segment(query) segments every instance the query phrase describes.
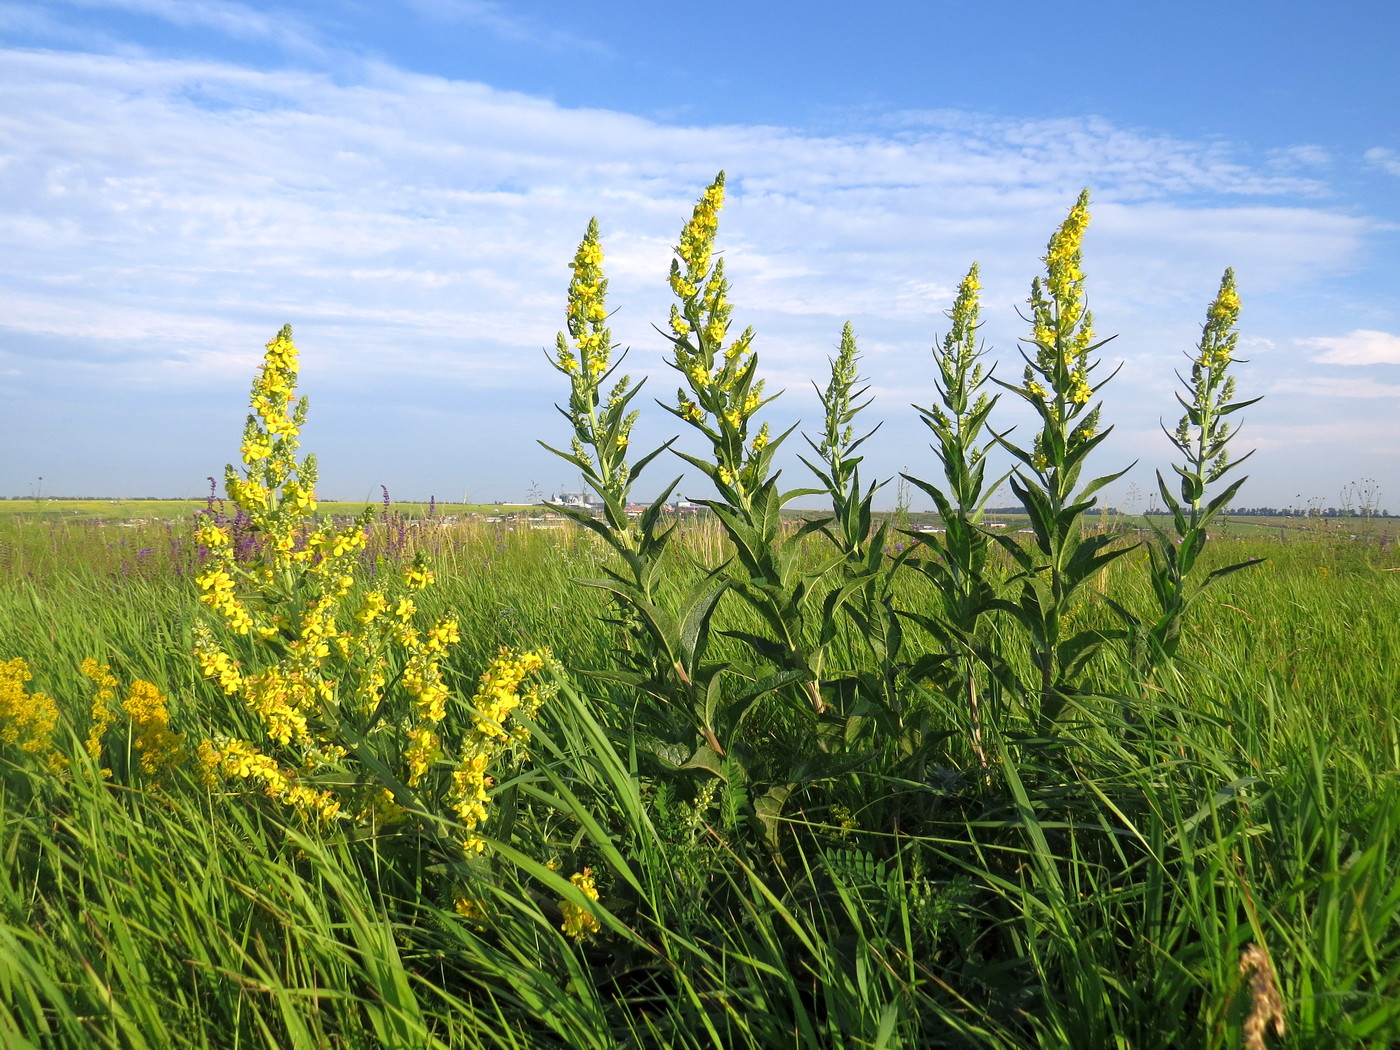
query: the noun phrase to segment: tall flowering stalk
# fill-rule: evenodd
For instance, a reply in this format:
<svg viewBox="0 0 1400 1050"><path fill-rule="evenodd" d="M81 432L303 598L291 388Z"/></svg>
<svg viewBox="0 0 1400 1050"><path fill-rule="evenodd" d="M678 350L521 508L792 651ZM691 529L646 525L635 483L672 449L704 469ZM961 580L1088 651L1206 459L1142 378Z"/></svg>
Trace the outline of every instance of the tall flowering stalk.
<svg viewBox="0 0 1400 1050"><path fill-rule="evenodd" d="M713 481L724 503L750 514L768 477L772 456L787 433L773 439L767 422L754 427L759 409L774 398L764 398L764 381L756 377L757 357L752 348L754 333L750 327L728 343L731 312L723 260L715 257L714 244L724 197L725 176L722 171L703 193L681 234L671 266L669 284L679 303L672 305L669 323L672 352L670 363L682 376L686 384L677 390L677 404L664 407L703 435L713 450L710 458L682 456Z"/></svg>
<svg viewBox="0 0 1400 1050"><path fill-rule="evenodd" d="M860 697L885 720L882 727L897 737L902 713L900 674L903 632L895 611L885 551L891 522L874 523L873 498L884 482L861 482L859 449L879 428L879 424L857 438L855 420L873 399L859 374L859 350L851 324L844 324L837 357L830 359L830 376L825 389L816 388L823 411L823 428L819 440L803 433L817 459L800 458L821 482L832 502L832 519L820 529L839 552L840 566L821 603L821 619L816 641L825 648L835 635L839 612L854 621L858 635L880 672L874 675L856 666L855 659L844 670L828 669L823 674L832 691Z"/></svg>
<svg viewBox="0 0 1400 1050"><path fill-rule="evenodd" d="M696 697L708 694L703 659L708 640L707 624L724 586L707 579L698 590L679 599L666 586L664 566L674 526L665 513L665 504L677 482L669 484L634 520L629 513L631 485L647 464L670 445L669 441L633 462L629 461L630 433L638 413L629 406L642 385L623 374L604 398L603 387L621 363L607 325L607 283L603 268L604 256L596 220L592 220L574 256L566 310L567 332L558 333L552 365L570 380L568 407L557 406L573 431L569 453L540 443L578 468L603 505L601 519L581 508L561 508L562 512L601 538L616 556L600 578L579 581L612 594L616 622L623 630L623 668L595 673L662 700L664 715L682 715L672 734L689 739L693 729L707 742L715 738Z"/></svg>
<svg viewBox="0 0 1400 1050"><path fill-rule="evenodd" d="M1211 522L1225 509L1248 478L1240 477L1207 499L1207 489L1251 455L1232 462L1227 445L1235 433L1227 417L1261 400L1234 401L1237 386L1231 372L1238 340L1237 325L1241 304L1236 288L1233 270L1227 268L1205 318L1199 343L1191 359L1189 378L1182 377L1185 393L1176 396L1185 411L1174 430L1165 433L1185 461L1172 465L1179 482L1178 494L1174 494L1159 470L1157 476L1159 491L1173 519L1174 536L1152 523L1156 541L1150 547L1153 591L1158 603L1158 617L1148 626L1149 662L1175 655L1179 644L1181 620L1190 602L1215 580L1256 563L1244 562L1213 570L1197 587L1188 586L1187 579L1205 548Z"/></svg>
<svg viewBox="0 0 1400 1050"><path fill-rule="evenodd" d="M288 327L270 342L253 386L242 445L243 469L227 468L226 490L262 543L251 555L237 556L228 530L209 515L200 520L198 538L211 554L197 583L221 630L206 622L195 628L195 655L204 673L255 719L262 741L227 735L204 740L197 750L207 776L256 783L268 795L319 821L396 819L407 808L422 805L414 794L435 763L453 760L443 726L451 696L441 662L460 635L458 624L450 616L423 626L417 601L434 579L421 557L370 589L361 585L362 559L371 513L342 526L316 518L315 457L299 458L299 438L308 403L296 395L297 353Z"/></svg>
<svg viewBox="0 0 1400 1050"><path fill-rule="evenodd" d="M1082 516L1098 502L1094 494L1124 474L1127 469L1079 484L1088 456L1110 433L1100 429L1101 404L1092 403L1099 388L1091 378L1098 365L1092 354L1109 340L1095 341L1092 315L1086 307L1081 243L1090 218L1086 189L1048 243L1045 277L1033 280L1030 298L1032 336L1026 342L1035 352L1021 351L1026 364L1021 385L996 382L1026 402L1041 420L1030 449L1019 447L998 434L998 441L1020 463L1009 479L1013 491L1025 507L1035 539L1034 548L1024 547L1013 537L997 537L1020 568L1021 593L1016 601L1003 604L1027 634L1037 678L1023 690L1037 728L1046 730L1078 689L1078 674L1107 635L1096 630L1071 631L1070 615L1078 590L1103 567L1126 552L1112 533L1083 536Z"/></svg>
<svg viewBox="0 0 1400 1050"><path fill-rule="evenodd" d="M608 534L635 551L639 541L627 514L631 483L650 460L662 450L655 450L633 465L628 458L631 433L639 413L629 406L645 381L634 386L627 373L616 380L604 399L604 387L626 355L613 356L616 350L607 321L609 315L606 303L608 282L603 271L604 254L596 218L592 219L573 259L566 314L567 333L558 333L552 365L571 382L568 406L558 408L573 430L569 453L545 446L578 468L586 482L601 498Z"/></svg>
<svg viewBox="0 0 1400 1050"><path fill-rule="evenodd" d="M830 363L830 377L826 388L816 390L824 412L824 425L820 442L803 435L819 460L820 466L802 456L803 462L822 482L832 499L835 531L826 530L829 537L846 556L856 562L862 562L872 544L882 546L882 537L872 540L872 499L882 484L873 482L868 488L862 488L859 467L864 458L855 453L878 429L880 424L859 438L855 437L854 420L874 400L866 397L869 387L857 387L865 381L858 376L859 351L852 327L848 321L843 328L838 354Z"/></svg>
<svg viewBox="0 0 1400 1050"><path fill-rule="evenodd" d="M981 647L977 635L978 622L996 597L985 572L991 538L979 527L986 501L1003 479L986 482L988 456L996 441L985 435L987 421L1000 396L988 396L984 388L992 377L981 361L986 352L976 336L980 321L979 269L975 262L961 281L949 318L951 327L934 353L939 404L917 410L934 437L932 449L942 468L943 486L907 476L934 500L945 528L942 534L914 533L913 540L927 552L927 557L911 557L908 562L932 582L941 606L936 617L915 617L943 642L943 662L929 664L930 676L947 690L966 697L971 742L982 766L987 767L977 669Z"/></svg>
<svg viewBox="0 0 1400 1050"><path fill-rule="evenodd" d="M828 708L820 688L822 653L831 636L828 629L814 643L803 635L809 616L808 604L817 590L798 578L801 537L826 523L810 522L791 537L783 534L780 510L795 497L823 491L809 488L781 491L772 464L774 453L796 426L774 437L768 423L758 421L758 412L778 395L764 396L764 381L758 378L752 328L729 339L731 312L723 260L715 256L715 241L726 181L722 171L700 197L676 247L668 279L678 302L672 306L669 324L672 353L668 363L684 378L674 407L662 405L704 437L712 450L708 458L677 453L711 480L719 498L699 501L713 512L733 544L741 572L730 585L761 617L769 637L732 631L764 661L776 665L776 676L767 680L762 694L796 682L812 711L820 715Z"/></svg>

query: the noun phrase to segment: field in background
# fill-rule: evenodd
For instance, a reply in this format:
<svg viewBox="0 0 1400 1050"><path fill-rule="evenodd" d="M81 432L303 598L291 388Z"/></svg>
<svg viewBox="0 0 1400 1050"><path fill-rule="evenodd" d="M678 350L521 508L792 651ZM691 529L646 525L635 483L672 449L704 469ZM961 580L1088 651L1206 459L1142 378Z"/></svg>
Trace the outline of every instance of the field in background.
<svg viewBox="0 0 1400 1050"><path fill-rule="evenodd" d="M0 521L45 522L92 520L119 526L148 522L186 521L209 506L208 500L79 500L46 498L0 500ZM1289 517L1232 515L1219 522L1221 535L1276 537L1282 539L1335 537L1369 542L1384 537L1393 542L1400 533L1400 517L1340 517L1300 516ZM556 509L540 503L419 503L394 501L386 512L411 520L433 520L450 524L465 518L510 517L536 518L556 513ZM1169 519L1164 516L1129 515L1110 509L1091 515L1089 522L1118 530L1146 527L1151 520L1166 525ZM352 517L368 509L382 511L382 502L320 501L323 514ZM909 524L937 528L941 521L934 511L875 511L877 519L906 520ZM1027 524L1024 514L989 512L986 522L1015 529ZM785 511L791 519L819 517L826 511L802 508L800 504Z"/></svg>

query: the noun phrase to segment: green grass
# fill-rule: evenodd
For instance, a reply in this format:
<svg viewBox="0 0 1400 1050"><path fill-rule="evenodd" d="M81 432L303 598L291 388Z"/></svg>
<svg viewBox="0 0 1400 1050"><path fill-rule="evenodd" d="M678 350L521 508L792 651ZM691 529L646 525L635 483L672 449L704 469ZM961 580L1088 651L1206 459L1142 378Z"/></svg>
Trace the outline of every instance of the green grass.
<svg viewBox="0 0 1400 1050"><path fill-rule="evenodd" d="M180 769L162 786L104 781L80 754L88 694L76 665L92 655L169 693L176 728L194 738L226 726L217 691L199 679L188 654L195 607L191 580L110 547L96 526L66 532L42 574L8 573L0 590L0 657L23 655L66 714L71 773L54 777L12 751L4 758L0 951L0 1029L7 1046L217 1047L608 1046L1239 1046L1251 994L1237 967L1247 943L1267 947L1284 995L1291 1047L1390 1046L1400 1033L1400 739L1400 595L1388 552L1347 542L1222 541L1212 558L1268 557L1262 567L1229 578L1194 609L1179 664L1133 689L1128 668L1100 658L1101 695L1070 714L1059 739L1004 738L985 782L959 732L928 742L921 766L873 754L805 784L785 809L775 857L752 828L752 785L665 774L630 735L638 704L626 689L587 677L616 654L603 596L569 582L595 572L595 547L582 535L468 527L434 534L439 583L424 600L460 616L464 633L449 672L466 690L499 644L549 644L571 672L540 719L531 762L499 786L494 860L456 870L415 834L314 834L259 797L208 788ZM559 932L558 902L569 892L545 861L598 872L603 933L577 946ZM1104 589L1128 605L1147 601L1132 553L1109 568ZM451 901L468 884L488 908L485 923L462 920ZM925 695L931 724L959 725L949 701ZM739 606L726 606L724 628L747 622ZM926 600L911 578L899 600ZM782 730L758 714L755 734ZM1093 598L1079 615L1103 615Z"/></svg>

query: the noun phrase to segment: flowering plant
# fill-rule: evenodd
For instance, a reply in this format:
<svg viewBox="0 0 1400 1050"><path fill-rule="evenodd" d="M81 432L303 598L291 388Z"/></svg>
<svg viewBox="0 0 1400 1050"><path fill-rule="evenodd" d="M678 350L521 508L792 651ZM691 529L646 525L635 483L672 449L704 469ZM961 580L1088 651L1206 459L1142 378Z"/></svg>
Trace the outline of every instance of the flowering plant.
<svg viewBox="0 0 1400 1050"><path fill-rule="evenodd" d="M209 780L257 783L265 794L324 824L347 820L391 823L429 806L422 796L430 771L439 763L454 770L442 802L459 817L461 846L479 853L490 780L487 770L498 753L525 738L512 719L533 714L541 694L524 680L543 665L541 655L503 653L487 672L473 702L471 729L452 745L445 721L451 696L442 661L460 637L459 624L450 616L423 623L419 603L435 578L421 554L394 576L367 587L359 554L365 545L370 512L343 526L316 516L315 458L297 456L308 401L296 395L297 351L286 326L268 346L253 388L242 442L243 472L227 467L225 488L263 542L250 560L236 557L227 529L207 515L198 526L199 539L212 555L196 581L215 619L195 627L195 655L204 673L253 718L254 734L223 734L202 740L196 751Z"/></svg>

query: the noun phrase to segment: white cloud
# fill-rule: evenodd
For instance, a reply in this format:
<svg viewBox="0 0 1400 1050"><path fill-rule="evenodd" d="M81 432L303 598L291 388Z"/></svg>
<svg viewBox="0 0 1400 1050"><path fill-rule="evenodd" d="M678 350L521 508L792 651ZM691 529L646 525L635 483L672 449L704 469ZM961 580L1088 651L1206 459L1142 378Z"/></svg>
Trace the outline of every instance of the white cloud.
<svg viewBox="0 0 1400 1050"><path fill-rule="evenodd" d="M1332 472L1346 472L1354 468L1348 466L1346 457L1339 454L1348 449L1365 448L1389 457L1400 451L1400 417L1392 416L1386 419L1335 420L1317 423L1294 423L1257 425L1252 427L1244 441L1248 446L1257 448L1260 454L1313 448L1330 458ZM1276 469L1288 470L1288 460L1276 457ZM1308 480L1300 474L1296 474L1287 481L1298 483ZM1334 480L1344 481L1355 475L1348 473L1344 477L1339 474ZM1364 476L1366 471L1362 470L1356 473Z"/></svg>
<svg viewBox="0 0 1400 1050"><path fill-rule="evenodd" d="M288 54L323 63L333 57L322 44L320 35L314 27L284 10L265 11L237 0L50 0L51 6L95 10L108 10L157 19L182 29L212 31L228 39L269 44ZM118 54L140 52L129 44L109 40L85 26L80 19L60 17L49 22L35 21L23 27L49 41L74 42ZM78 23L83 29L75 30L68 23ZM88 34L86 41L74 32Z"/></svg>
<svg viewBox="0 0 1400 1050"><path fill-rule="evenodd" d="M867 131L822 135L764 126L672 126L613 111L572 109L525 95L368 64L355 79L291 71L258 71L216 62L0 50L0 237L10 252L0 264L0 332L22 382L62 390L67 411L87 413L84 401L227 387L240 396L260 346L287 320L296 326L308 383L319 375L368 399L415 389L442 400L490 388L526 389L543 406L558 398L557 382L539 354L561 324L569 258L591 214L602 223L616 336L635 347L635 371L667 376L652 323L666 318L669 249L698 192L721 166L732 180L721 232L739 325L755 324L766 373L798 399L824 368L845 319L852 318L866 352L865 369L891 415L931 398L928 347L943 329L956 282L975 258L983 268L985 335L1012 364L1022 325L1015 316L1050 232L1085 184L1096 196L1085 258L1094 309L1104 331L1124 331L1121 419L1156 419L1170 403L1176 351L1191 346L1223 266L1237 267L1247 310L1353 264L1377 224L1367 219L1297 203L1320 192L1318 182L1237 162L1226 147L1128 131L1099 120L1020 121L957 113L909 114ZM191 14L232 33L260 31L243 5L202 0ZM119 0L173 17L168 0ZM892 424L878 440L900 441Z"/></svg>
<svg viewBox="0 0 1400 1050"><path fill-rule="evenodd" d="M284 31L289 22L284 18L276 18L236 0L56 0L70 7L115 10L158 18L179 26L211 28L234 37L254 39L271 38Z"/></svg>
<svg viewBox="0 0 1400 1050"><path fill-rule="evenodd" d="M1359 366L1379 364L1400 364L1400 336L1381 331L1365 330L1355 330L1344 336L1336 337L1320 337L1297 340L1302 345L1323 350L1309 359L1322 364L1349 366Z"/></svg>
<svg viewBox="0 0 1400 1050"><path fill-rule="evenodd" d="M1400 175L1400 152L1388 148L1376 147L1366 151L1363 158L1370 164L1392 175Z"/></svg>
<svg viewBox="0 0 1400 1050"><path fill-rule="evenodd" d="M1329 168L1333 162L1331 154L1321 146L1313 144L1300 144L1273 151L1270 160L1271 165L1280 170L1293 170L1311 168Z"/></svg>
<svg viewBox="0 0 1400 1050"><path fill-rule="evenodd" d="M586 52L596 56L612 54L612 49L600 42L564 32L513 13L504 5L493 0L402 0L403 4L423 17L432 21L465 23L479 27L507 42L528 44L554 51Z"/></svg>
<svg viewBox="0 0 1400 1050"><path fill-rule="evenodd" d="M1205 210L1172 203L1179 189L1244 197L1286 191L1296 180L1258 174L1228 161L1220 148L1124 132L1098 120L1034 123L930 114L895 136L816 136L770 127L670 127L618 112L568 109L533 97L377 66L361 84L341 85L312 73L252 71L223 64L10 51L0 77L3 208L0 231L33 262L26 302L6 323L50 328L75 309L87 325L160 353L196 313L233 333L255 316L335 325L338 355L370 361L396 343L416 347L394 367L418 371L455 354L456 371L500 376L537 370L533 356L499 354L503 346L537 347L551 339L565 285L564 265L590 213L602 216L622 339L655 344L648 323L665 312L663 281L670 245L696 194L719 166L729 167L735 194L726 215L725 241L740 307L790 329L772 332L771 360L804 343L827 347L845 317L856 316L878 345L890 322L939 324L955 281L974 258L981 258L988 299L1012 319L1046 237L1083 183L1099 194L1091 252L1101 303L1152 308L1190 298L1194 317L1201 267L1222 258L1248 268L1253 286L1283 284L1352 255L1368 227L1366 221L1308 209L1224 204Z"/></svg>
<svg viewBox="0 0 1400 1050"><path fill-rule="evenodd" d="M1383 383L1369 378L1296 377L1275 382L1268 389L1269 395L1288 394L1340 398L1400 398L1400 385Z"/></svg>

